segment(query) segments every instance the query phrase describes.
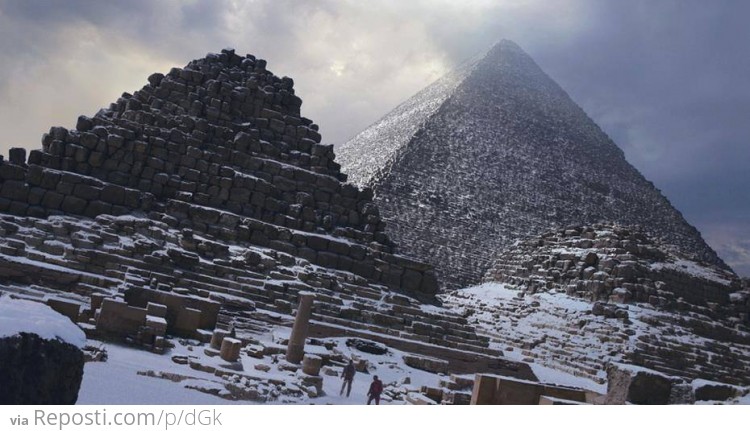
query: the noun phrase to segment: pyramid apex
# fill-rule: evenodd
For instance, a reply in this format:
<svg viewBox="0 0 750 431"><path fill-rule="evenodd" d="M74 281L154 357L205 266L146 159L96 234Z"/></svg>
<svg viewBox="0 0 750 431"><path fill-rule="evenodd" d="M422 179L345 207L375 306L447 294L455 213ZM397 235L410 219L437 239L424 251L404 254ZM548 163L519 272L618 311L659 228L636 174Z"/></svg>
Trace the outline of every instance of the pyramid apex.
<svg viewBox="0 0 750 431"><path fill-rule="evenodd" d="M494 45L489 51L489 54L496 53L496 54L503 53L513 52L521 54L528 56L528 55L518 44L511 40L507 39L502 39Z"/></svg>

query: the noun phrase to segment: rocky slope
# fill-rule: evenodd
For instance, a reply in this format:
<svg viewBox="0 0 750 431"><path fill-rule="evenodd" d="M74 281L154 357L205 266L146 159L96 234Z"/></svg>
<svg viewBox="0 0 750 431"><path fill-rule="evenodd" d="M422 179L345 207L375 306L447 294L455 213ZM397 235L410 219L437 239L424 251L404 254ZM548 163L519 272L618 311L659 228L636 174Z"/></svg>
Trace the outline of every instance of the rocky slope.
<svg viewBox="0 0 750 431"><path fill-rule="evenodd" d="M639 365L671 375L692 379L705 379L748 386L750 366L750 292L733 273L717 267L698 263L676 254L657 240L636 229L609 225L571 227L546 233L540 237L522 242L500 254L496 263L485 277L486 284L444 295L445 304L460 312L499 348L510 348L512 357L538 363L603 382L608 364L618 362Z"/></svg>
<svg viewBox="0 0 750 431"><path fill-rule="evenodd" d="M515 240L541 233L554 226L611 221L638 226L699 261L725 266L701 236L651 183L627 162L622 152L607 136L530 57L512 42L502 41L483 56L470 62L423 90L337 150L342 168L355 183L372 187L388 232L401 247L400 251L433 264L444 286L451 288L477 283L493 260L493 253L512 244Z"/></svg>

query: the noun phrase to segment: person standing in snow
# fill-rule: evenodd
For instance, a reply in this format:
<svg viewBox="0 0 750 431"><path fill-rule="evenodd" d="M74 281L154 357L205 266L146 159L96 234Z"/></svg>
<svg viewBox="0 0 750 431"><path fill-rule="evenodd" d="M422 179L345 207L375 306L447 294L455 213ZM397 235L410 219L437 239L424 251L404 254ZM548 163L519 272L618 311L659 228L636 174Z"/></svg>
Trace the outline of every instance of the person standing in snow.
<svg viewBox="0 0 750 431"><path fill-rule="evenodd" d="M368 393L368 397L367 406L374 400L376 405L379 405L380 398L381 392L382 394L383 388L382 381L375 375L369 389Z"/></svg>
<svg viewBox="0 0 750 431"><path fill-rule="evenodd" d="M350 395L353 379L356 373L356 370L354 365L353 360L349 360L349 362L344 368L342 374L343 383L341 388L340 395L341 397L343 394L346 387L346 396L349 397Z"/></svg>

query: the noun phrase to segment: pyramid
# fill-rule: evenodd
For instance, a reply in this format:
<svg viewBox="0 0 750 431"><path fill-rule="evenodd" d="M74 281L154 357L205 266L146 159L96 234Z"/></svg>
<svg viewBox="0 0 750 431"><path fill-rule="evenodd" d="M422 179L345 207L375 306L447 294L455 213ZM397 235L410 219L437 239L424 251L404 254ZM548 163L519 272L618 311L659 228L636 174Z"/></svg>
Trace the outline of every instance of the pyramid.
<svg viewBox="0 0 750 431"><path fill-rule="evenodd" d="M628 163L622 151L518 45L505 39L482 56L468 62L412 97L337 150L339 163L351 182L372 188L388 233L400 247L397 251L432 263L444 288L454 288L478 282L497 253L519 240L567 225L607 222L641 226L645 231L692 259L728 268L659 190Z"/></svg>

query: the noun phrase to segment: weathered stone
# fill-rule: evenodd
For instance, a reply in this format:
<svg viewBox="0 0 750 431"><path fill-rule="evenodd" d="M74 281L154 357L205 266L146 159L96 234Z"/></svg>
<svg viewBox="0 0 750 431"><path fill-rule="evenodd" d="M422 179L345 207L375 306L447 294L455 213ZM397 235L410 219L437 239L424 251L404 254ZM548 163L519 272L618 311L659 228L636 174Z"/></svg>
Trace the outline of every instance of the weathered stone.
<svg viewBox="0 0 750 431"><path fill-rule="evenodd" d="M13 164L22 165L26 165L26 148L14 147L9 149L9 162Z"/></svg>
<svg viewBox="0 0 750 431"><path fill-rule="evenodd" d="M447 373L449 368L449 362L444 360L417 355L404 355L403 358L405 364L411 367L435 373Z"/></svg>
<svg viewBox="0 0 750 431"><path fill-rule="evenodd" d="M704 380L697 380L690 386L694 388L694 399L698 401L726 401L743 395L745 391L738 387L733 385L723 384L723 383Z"/></svg>
<svg viewBox="0 0 750 431"><path fill-rule="evenodd" d="M322 365L322 357L315 355L305 354L302 363L302 369L305 374L312 376L318 376Z"/></svg>
<svg viewBox="0 0 750 431"><path fill-rule="evenodd" d="M304 356L304 346L308 331L309 321L312 311L312 305L315 297L314 293L308 292L300 292L299 297L299 305L290 337L286 355L287 362L298 364L301 362Z"/></svg>
<svg viewBox="0 0 750 431"><path fill-rule="evenodd" d="M581 389L562 386L551 385L500 376L484 374L476 374L474 383L471 401L471 405L485 405L489 404L500 405L538 405L542 396L558 398L575 402L586 402L586 393Z"/></svg>
<svg viewBox="0 0 750 431"><path fill-rule="evenodd" d="M61 341L44 339L35 334L23 333L10 337L0 338L0 388L0 403L5 404L39 405L48 404L75 404L78 398L79 389L83 378L84 358L82 351L75 346Z"/></svg>
<svg viewBox="0 0 750 431"><path fill-rule="evenodd" d="M605 404L648 404L665 405L669 403L673 385L680 381L658 372L637 366L612 363L607 370L608 388Z"/></svg>
<svg viewBox="0 0 750 431"><path fill-rule="evenodd" d="M132 307L124 302L119 302L108 298L103 300L96 321L96 330L102 333L120 337L129 336L136 334L141 326L144 326L147 314L145 308Z"/></svg>
<svg viewBox="0 0 750 431"><path fill-rule="evenodd" d="M221 329L215 329L212 334L210 344L212 349L220 350L223 342L224 338L229 336L231 332Z"/></svg>
<svg viewBox="0 0 750 431"><path fill-rule="evenodd" d="M47 305L51 307L54 310L64 315L70 319L74 323L78 322L78 320L80 309L80 304L73 301L66 300L58 298L49 298L47 301Z"/></svg>
<svg viewBox="0 0 750 431"><path fill-rule="evenodd" d="M241 341L234 338L224 337L221 344L220 357L226 361L231 362L236 362L239 358L242 345Z"/></svg>

